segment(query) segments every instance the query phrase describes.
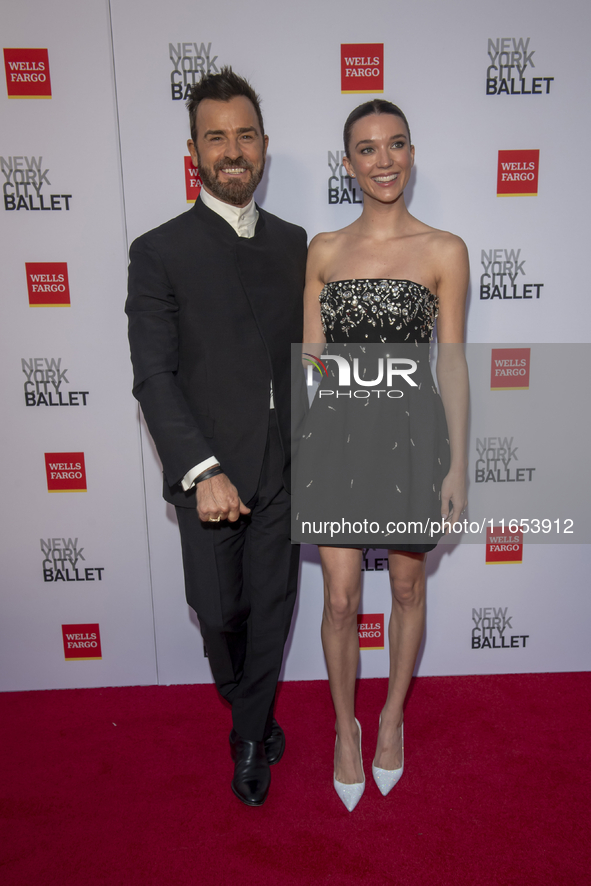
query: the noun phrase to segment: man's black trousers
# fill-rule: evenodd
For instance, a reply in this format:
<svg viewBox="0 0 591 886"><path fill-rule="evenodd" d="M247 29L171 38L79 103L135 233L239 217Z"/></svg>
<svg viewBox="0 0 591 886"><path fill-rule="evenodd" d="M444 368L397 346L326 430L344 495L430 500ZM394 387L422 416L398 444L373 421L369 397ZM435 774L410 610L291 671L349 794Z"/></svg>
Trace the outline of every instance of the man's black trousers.
<svg viewBox="0 0 591 886"><path fill-rule="evenodd" d="M277 428L274 410L270 410L267 444L256 495L247 504L252 512L236 522L202 523L194 509L176 507L181 537L187 601L197 613L211 668L219 693L232 704L233 726L242 738L258 741L263 740L270 731L277 682L296 597L299 556L299 546L290 544L290 497L283 485L284 456Z"/></svg>

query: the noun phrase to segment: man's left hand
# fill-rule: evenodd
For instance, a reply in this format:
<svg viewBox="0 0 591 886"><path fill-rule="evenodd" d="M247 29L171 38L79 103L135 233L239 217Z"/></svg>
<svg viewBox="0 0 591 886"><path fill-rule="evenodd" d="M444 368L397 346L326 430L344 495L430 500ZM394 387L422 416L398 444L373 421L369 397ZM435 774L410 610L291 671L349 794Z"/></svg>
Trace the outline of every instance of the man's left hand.
<svg viewBox="0 0 591 886"><path fill-rule="evenodd" d="M225 474L221 473L197 484L196 495L196 505L199 518L204 522L219 522L220 520L237 521L240 515L250 514L250 509L244 505L239 496L236 488Z"/></svg>

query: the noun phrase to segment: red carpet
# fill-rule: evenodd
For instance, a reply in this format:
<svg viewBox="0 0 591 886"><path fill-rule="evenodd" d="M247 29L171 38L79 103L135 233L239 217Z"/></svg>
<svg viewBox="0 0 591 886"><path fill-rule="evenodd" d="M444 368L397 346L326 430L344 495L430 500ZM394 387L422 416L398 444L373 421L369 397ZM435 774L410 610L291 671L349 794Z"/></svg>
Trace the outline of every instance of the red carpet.
<svg viewBox="0 0 591 886"><path fill-rule="evenodd" d="M386 800L369 778L363 800L350 815L332 791L333 716L326 682L282 684L276 713L289 738L285 757L273 770L271 794L262 809L245 808L230 792L231 764L227 743L231 719L210 685L10 693L0 696L2 752L2 842L0 876L2 886L168 886L228 884L396 884L400 886L510 886L591 884L590 673L416 679L405 712L406 773ZM358 689L358 716L362 724L365 768L370 775L379 708L385 696L385 680L363 680Z"/></svg>

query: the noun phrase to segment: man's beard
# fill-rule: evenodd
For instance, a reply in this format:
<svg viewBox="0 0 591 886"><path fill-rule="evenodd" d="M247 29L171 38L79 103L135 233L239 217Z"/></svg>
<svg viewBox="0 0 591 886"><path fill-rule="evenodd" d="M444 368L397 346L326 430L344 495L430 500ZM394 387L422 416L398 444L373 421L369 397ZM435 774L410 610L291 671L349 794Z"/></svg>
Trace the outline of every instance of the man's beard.
<svg viewBox="0 0 591 886"><path fill-rule="evenodd" d="M198 171L203 183L212 194L222 201L239 206L249 202L262 177L264 169L264 158L259 167L243 159L233 160L227 157L217 162L211 167L203 166L198 158ZM217 173L224 168L240 168L250 170L250 177L247 182L237 181L231 181L221 182L217 177Z"/></svg>

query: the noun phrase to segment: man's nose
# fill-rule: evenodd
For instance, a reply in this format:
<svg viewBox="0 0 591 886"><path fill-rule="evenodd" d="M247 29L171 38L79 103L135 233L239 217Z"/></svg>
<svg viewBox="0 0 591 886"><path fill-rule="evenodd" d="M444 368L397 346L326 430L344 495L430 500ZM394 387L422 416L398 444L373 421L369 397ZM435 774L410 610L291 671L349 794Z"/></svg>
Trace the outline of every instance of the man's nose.
<svg viewBox="0 0 591 886"><path fill-rule="evenodd" d="M242 153L241 144L238 137L234 139L230 139L227 147L228 151L228 156L233 159L237 159L242 157Z"/></svg>

